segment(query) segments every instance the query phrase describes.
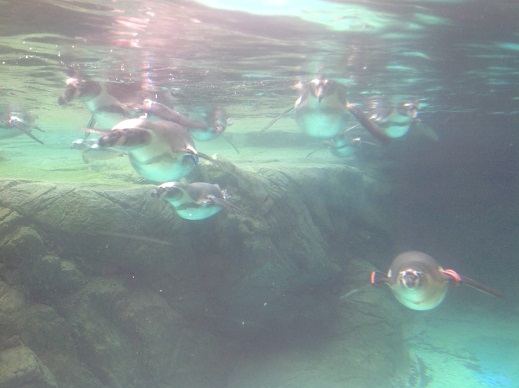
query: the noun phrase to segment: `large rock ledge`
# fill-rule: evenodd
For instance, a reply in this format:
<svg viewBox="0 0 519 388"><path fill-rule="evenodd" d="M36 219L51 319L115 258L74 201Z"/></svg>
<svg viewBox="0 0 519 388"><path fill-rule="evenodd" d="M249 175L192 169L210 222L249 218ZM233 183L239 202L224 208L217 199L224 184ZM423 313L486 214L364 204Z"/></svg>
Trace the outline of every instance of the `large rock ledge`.
<svg viewBox="0 0 519 388"><path fill-rule="evenodd" d="M150 196L151 185L131 185L127 187L92 186L9 180L0 181L0 375L0 387L103 387L156 387L299 386L344 386L345 381L355 382L355 387L368 386L376 370L386 381L400 368L399 359L406 360L394 304L385 293L363 288L371 266L353 257L373 258L391 248L391 234L376 210L376 199L366 194L369 182L358 170L345 168L265 169L249 173L229 165L227 169L201 168L194 179L218 183L230 191L233 203L242 208L242 213L223 212L210 219L196 222L180 219L169 204ZM341 304L340 295L358 286L360 290ZM376 336L376 346L366 347L362 340L368 341Z"/></svg>

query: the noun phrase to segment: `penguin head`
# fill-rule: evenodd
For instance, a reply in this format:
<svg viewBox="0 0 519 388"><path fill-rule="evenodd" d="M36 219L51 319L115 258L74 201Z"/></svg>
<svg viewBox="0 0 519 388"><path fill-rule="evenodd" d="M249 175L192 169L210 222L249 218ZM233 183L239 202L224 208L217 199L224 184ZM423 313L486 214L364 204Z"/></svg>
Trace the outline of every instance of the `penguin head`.
<svg viewBox="0 0 519 388"><path fill-rule="evenodd" d="M149 143L151 136L148 130L143 129L139 128L119 128L113 130L99 138L98 143L99 147L111 147L115 146L126 147L131 147L140 146Z"/></svg>
<svg viewBox="0 0 519 388"><path fill-rule="evenodd" d="M325 96L325 95L331 93L335 90L335 86L334 82L327 79L317 78L313 79L308 86L311 93L317 98L320 103Z"/></svg>
<svg viewBox="0 0 519 388"><path fill-rule="evenodd" d="M409 268L399 272L397 280L401 286L407 289L417 289L424 283L425 275L423 271L416 270Z"/></svg>
<svg viewBox="0 0 519 388"><path fill-rule="evenodd" d="M179 182L167 182L156 187L151 193L152 197L160 198L161 197L169 201L178 201L183 197L184 193L184 186Z"/></svg>
<svg viewBox="0 0 519 388"><path fill-rule="evenodd" d="M224 109L220 108L216 108L211 110L206 113L206 118L213 132L219 134L223 133L228 126L233 124L233 120L228 116Z"/></svg>
<svg viewBox="0 0 519 388"><path fill-rule="evenodd" d="M78 77L72 77L66 80L66 89L61 95L58 100L59 104L62 105L66 104L76 98L79 98L87 101L99 95L101 91L101 87L99 83L95 81L77 78Z"/></svg>
<svg viewBox="0 0 519 388"><path fill-rule="evenodd" d="M398 107L397 110L400 115L409 117L415 119L419 116L418 115L419 104L414 102L403 102L405 103L401 103Z"/></svg>

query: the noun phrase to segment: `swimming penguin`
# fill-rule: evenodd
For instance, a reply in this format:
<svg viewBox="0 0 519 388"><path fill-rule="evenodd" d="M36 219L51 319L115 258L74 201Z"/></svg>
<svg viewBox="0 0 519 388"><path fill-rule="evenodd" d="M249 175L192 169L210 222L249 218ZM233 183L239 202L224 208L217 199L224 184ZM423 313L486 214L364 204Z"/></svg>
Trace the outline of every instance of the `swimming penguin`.
<svg viewBox="0 0 519 388"><path fill-rule="evenodd" d="M294 106L295 112L295 120L302 131L309 136L320 138L331 138L337 135L350 124L346 107L347 103L346 92L346 88L336 82L326 79L316 78L311 81L304 87L302 95L297 99Z"/></svg>
<svg viewBox="0 0 519 388"><path fill-rule="evenodd" d="M78 139L73 142L70 149L75 149L81 151L82 158L84 162L88 164L93 160L108 160L117 157L125 156L127 153L124 151L119 150L112 147L102 147L98 145L98 140L94 139L88 139L84 138L82 139Z"/></svg>
<svg viewBox="0 0 519 388"><path fill-rule="evenodd" d="M197 152L189 132L183 127L171 121L151 121L143 118L125 120L113 127L111 131L105 131L98 141L99 147L120 147L127 150L131 164L138 174L144 178L158 183L176 180L186 176L198 164L199 156L218 164L215 160L204 154Z"/></svg>
<svg viewBox="0 0 519 388"><path fill-rule="evenodd" d="M234 124L232 120L223 109L219 108L205 110L199 114L195 113L195 120L185 116L161 103L146 99L143 104L135 107L145 113L147 118L152 118L156 116L164 120L172 121L188 129L193 138L198 141L206 141L215 139L223 134L227 126ZM239 152L235 145L226 137L223 138L234 148L237 153Z"/></svg>
<svg viewBox="0 0 519 388"><path fill-rule="evenodd" d="M66 82L66 88L59 98L58 101L60 105L64 105L75 99L80 99L87 107L92 115L86 127L92 129L97 124L103 128L110 128L125 118L137 117L137 112L127 105L136 101L140 101L143 97L138 97L142 91L140 85L132 83L99 82L85 77L81 77L73 72Z"/></svg>
<svg viewBox="0 0 519 388"><path fill-rule="evenodd" d="M418 117L419 103L416 101L405 101L395 105L387 99L381 96L375 96L370 98L368 105L368 115L371 121L375 122L378 127L389 137L393 139L401 137L408 133L411 128L415 128L422 132L424 135L432 140L438 141L438 135L429 127L422 123Z"/></svg>
<svg viewBox="0 0 519 388"><path fill-rule="evenodd" d="M200 220L208 218L218 213L224 207L232 211L239 211L239 209L228 201L228 196L226 190L220 189L219 185L202 182L198 182L187 184L183 184L179 182L168 182L162 184L152 191L151 195L155 197L161 197L170 203L175 209L178 215L183 218L189 220Z"/></svg>
<svg viewBox="0 0 519 388"><path fill-rule="evenodd" d="M35 124L35 118L27 112L18 112L9 110L8 112L0 116L0 139L12 138L24 134L40 144L45 144L31 133L34 128L35 129L44 132L40 127Z"/></svg>
<svg viewBox="0 0 519 388"><path fill-rule="evenodd" d="M382 142L386 143L391 140L374 121L370 120L360 107L349 103L346 96L347 91L345 86L337 82L323 78L318 77L303 85L303 91L300 97L296 101L293 107L287 110L270 122L262 131L266 130L276 122L277 120L293 110L295 111L295 118L298 125L303 132L310 136L320 138L332 138L337 135L343 130L351 124L350 118L350 114L355 117L360 124L377 139Z"/></svg>
<svg viewBox="0 0 519 388"><path fill-rule="evenodd" d="M432 257L424 253L416 251L409 251L398 255L393 261L388 271L387 275L380 272L371 272L370 282L375 285L384 283L388 284L394 295L400 303L409 308L415 310L429 310L434 308L442 302L446 295L449 284L454 285L465 284L490 295L498 297L503 295L469 278L460 275L451 269L444 270Z"/></svg>
<svg viewBox="0 0 519 388"><path fill-rule="evenodd" d="M155 117L160 119L174 122L188 129L198 129L202 130L207 127L207 123L204 121L195 120L191 120L187 117L174 110L163 104L149 99L145 99L141 105L136 105L135 108L141 111L145 114L148 119ZM197 138L193 136L195 139Z"/></svg>

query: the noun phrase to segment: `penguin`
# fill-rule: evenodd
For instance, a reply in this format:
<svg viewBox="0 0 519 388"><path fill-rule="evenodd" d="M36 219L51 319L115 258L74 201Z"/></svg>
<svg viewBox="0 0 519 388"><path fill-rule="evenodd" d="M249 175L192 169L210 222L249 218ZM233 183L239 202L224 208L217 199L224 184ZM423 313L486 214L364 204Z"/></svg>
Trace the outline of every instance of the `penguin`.
<svg viewBox="0 0 519 388"><path fill-rule="evenodd" d="M143 104L136 107L144 113L148 119L156 116L161 119L175 122L187 129L195 140L200 141L208 141L220 137L228 126L233 124L233 120L227 114L224 109L218 108L207 110L196 116L200 116L201 120L195 119L191 119L185 116L161 103L146 99ZM226 137L223 138L239 153L237 147Z"/></svg>
<svg viewBox="0 0 519 388"><path fill-rule="evenodd" d="M188 131L178 124L170 121L151 121L145 118L123 120L109 131L102 131L103 135L97 140L100 147L119 147L128 151L129 158L133 167L140 176L148 180L159 183L177 180L187 175L198 163L200 156L217 164L219 163L207 155L198 152Z"/></svg>
<svg viewBox="0 0 519 388"><path fill-rule="evenodd" d="M359 106L350 103L347 99L347 91L345 86L335 81L318 77L303 85L303 92L296 101L293 107L288 109L279 116L274 119L261 130L262 132L268 129L279 119L293 110L295 111L295 119L300 129L306 134L312 137L329 139L334 137L351 124L350 119L350 114L360 123L362 127L377 139L383 143L387 143L391 140L376 123L367 116Z"/></svg>
<svg viewBox="0 0 519 388"><path fill-rule="evenodd" d="M380 96L373 96L368 103L369 119L375 123L389 138L394 139L399 138L407 134L411 128L417 129L424 135L430 139L436 141L438 140L438 136L434 130L422 123L418 117L419 105L418 101L405 101L395 105L390 101Z"/></svg>
<svg viewBox="0 0 519 388"><path fill-rule="evenodd" d="M133 118L137 117L137 111L131 108L131 104L143 99L141 86L136 83L132 83L100 82L80 76L76 73L71 73L66 82L66 88L59 98L58 103L63 106L75 99L80 99L87 107L91 114L91 117L86 128L93 129L96 124L103 128L110 128L120 121L125 118Z"/></svg>
<svg viewBox="0 0 519 388"><path fill-rule="evenodd" d="M347 132L357 126L352 127L342 131L337 135L330 139L323 141L322 146L310 152L306 157L309 157L318 151L323 148L328 148L333 155L338 157L343 158L351 156L355 154L361 142L359 137L351 138Z"/></svg>
<svg viewBox="0 0 519 388"><path fill-rule="evenodd" d="M497 297L503 297L500 293L476 281L461 275L451 269L443 269L435 259L424 253L416 251L408 251L397 256L393 261L389 269L387 275L376 271L371 273L370 279L370 283L376 285L384 283L390 287L394 295L399 302L405 306L413 310L429 310L435 308L444 300L449 285L454 285L465 284L485 293Z"/></svg>
<svg viewBox="0 0 519 388"><path fill-rule="evenodd" d="M223 134L227 127L233 124L233 120L228 115L224 109L220 108L210 108L199 113L195 112L194 117L199 116L206 123L205 127L193 128L189 129L194 139L198 141L207 141L215 139L219 137Z"/></svg>
<svg viewBox="0 0 519 388"><path fill-rule="evenodd" d="M70 148L75 149L81 151L82 158L84 163L88 164L93 160L107 160L112 159L116 157L121 157L127 154L125 151L118 150L114 148L110 147L99 147L98 140L92 139L84 139L78 139L73 142Z"/></svg>
<svg viewBox="0 0 519 388"><path fill-rule="evenodd" d="M189 130L197 129L201 130L205 130L208 125L205 121L191 120L187 117L159 102L154 101L150 99L145 99L141 105L136 105L135 108L141 111L146 115L145 117L149 119L156 117L160 119L174 122L184 127ZM190 134L193 134L192 130Z"/></svg>
<svg viewBox="0 0 519 388"><path fill-rule="evenodd" d="M195 129L201 132L212 132L209 127L210 121L192 120L161 103L148 98L142 99L148 94L139 83L99 82L80 75L75 71L70 71L65 90L58 99L59 105L65 105L75 99L81 99L92 115L87 125L87 129L92 129L97 125L102 128L111 128L123 119L136 118L143 116L149 119L169 120L189 129ZM222 133L225 127L214 124L214 133ZM165 97L161 94L155 97Z"/></svg>
<svg viewBox="0 0 519 388"><path fill-rule="evenodd" d="M337 157L342 158L350 157L356 154L362 144L367 144L371 146L378 146L377 144L365 141L358 136L354 137L350 136L349 132L359 126L359 124L349 128L342 131L337 135L330 139L324 141L322 146L315 150L309 153L306 157L308 157L323 148L328 148L333 155Z"/></svg>
<svg viewBox="0 0 519 388"><path fill-rule="evenodd" d="M346 92L346 88L339 84L331 80L315 78L305 86L301 95L296 101L294 105L296 122L301 130L306 134L312 137L321 138L331 138L337 135L350 124L346 107L347 103Z"/></svg>
<svg viewBox="0 0 519 388"><path fill-rule="evenodd" d="M202 182L196 182L188 184L183 184L179 182L167 182L162 184L152 191L151 195L154 197L160 197L166 200L174 207L177 214L181 217L188 220L200 220L208 218L220 212L224 207L232 211L239 211L239 208L229 202L226 190L220 189L219 185Z"/></svg>
<svg viewBox="0 0 519 388"><path fill-rule="evenodd" d="M35 124L35 120L33 116L26 112L18 112L9 110L8 112L0 117L0 139L12 138L24 134L40 144L44 144L42 141L32 134L32 130L35 129L39 131L44 132L39 126Z"/></svg>

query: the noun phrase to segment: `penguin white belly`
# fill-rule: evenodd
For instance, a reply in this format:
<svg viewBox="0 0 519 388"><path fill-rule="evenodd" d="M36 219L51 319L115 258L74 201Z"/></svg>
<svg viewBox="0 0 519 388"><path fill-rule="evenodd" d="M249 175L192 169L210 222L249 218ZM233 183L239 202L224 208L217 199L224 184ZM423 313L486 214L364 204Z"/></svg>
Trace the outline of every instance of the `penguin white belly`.
<svg viewBox="0 0 519 388"><path fill-rule="evenodd" d="M404 136L408 132L411 125L413 121L410 117L404 116L397 114L392 114L378 125L383 129L385 134L391 138L398 138Z"/></svg>
<svg viewBox="0 0 519 388"><path fill-rule="evenodd" d="M179 198L165 198L175 209L176 213L181 217L188 220L200 220L208 218L216 214L221 211L222 207L216 204L211 201L205 201L195 202L187 193L183 192L183 195Z"/></svg>
<svg viewBox="0 0 519 388"><path fill-rule="evenodd" d="M195 162L193 158L183 153L175 153L168 144L160 141L154 135L150 144L144 145L130 151L129 154L130 162L139 175L146 179L159 183L177 180L189 174L195 166Z"/></svg>
<svg viewBox="0 0 519 388"><path fill-rule="evenodd" d="M333 106L325 106L322 104L315 107L306 106L296 108L295 118L298 125L304 133L310 136L318 138L331 138L339 134L348 124L344 108Z"/></svg>
<svg viewBox="0 0 519 388"><path fill-rule="evenodd" d="M411 289L402 287L397 284L393 285L391 288L396 298L400 303L409 308L415 310L429 310L434 308L440 304L444 299L446 295L448 287L448 283L446 282L436 287L426 287L422 285L421 287Z"/></svg>
<svg viewBox="0 0 519 388"><path fill-rule="evenodd" d="M200 220L208 218L216 214L222 210L220 206L212 204L207 204L207 206L193 207L189 206L176 208L176 211L179 216L185 219L192 220Z"/></svg>

